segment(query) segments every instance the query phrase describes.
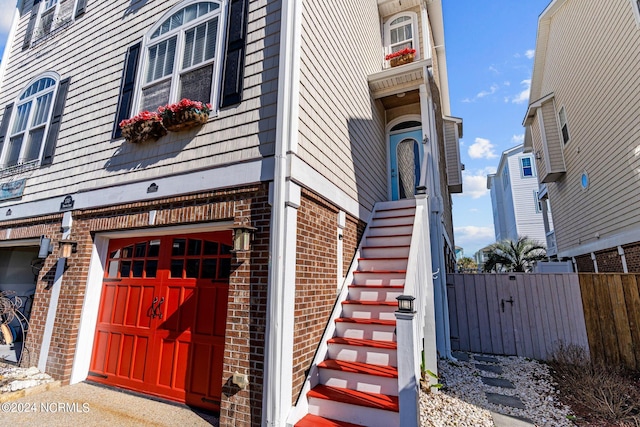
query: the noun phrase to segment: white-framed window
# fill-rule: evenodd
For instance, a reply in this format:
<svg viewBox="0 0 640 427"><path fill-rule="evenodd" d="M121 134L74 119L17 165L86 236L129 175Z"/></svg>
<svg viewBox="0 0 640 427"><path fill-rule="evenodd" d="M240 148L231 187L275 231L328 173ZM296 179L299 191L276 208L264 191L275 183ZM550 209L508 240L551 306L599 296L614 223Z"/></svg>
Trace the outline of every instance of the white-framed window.
<svg viewBox="0 0 640 427"><path fill-rule="evenodd" d="M138 110L155 111L159 106L178 101L183 98L210 103L216 106L219 80L222 43L225 18L222 2L216 1L186 1L175 7L153 27L145 38L143 65L141 69L140 88L137 92L138 100Z"/></svg>
<svg viewBox="0 0 640 427"><path fill-rule="evenodd" d="M415 59L420 58L419 40L418 21L417 14L413 12L404 12L388 19L384 25L385 31L385 52L388 54L408 48L416 50Z"/></svg>
<svg viewBox="0 0 640 427"><path fill-rule="evenodd" d="M521 176L524 178L529 177L533 177L534 175L534 171L533 166L532 157L528 156L524 157L520 157L520 162Z"/></svg>
<svg viewBox="0 0 640 427"><path fill-rule="evenodd" d="M42 157L47 133L51 119L55 95L59 80L58 76L53 73L46 73L28 85L18 98L13 109L8 133L4 145L0 164L2 169L29 163L37 164Z"/></svg>
<svg viewBox="0 0 640 427"><path fill-rule="evenodd" d="M534 200L536 211L536 213L542 213L543 207L542 202L539 198L539 191L534 191Z"/></svg>
<svg viewBox="0 0 640 427"><path fill-rule="evenodd" d="M634 16L635 16L637 25L640 27L640 0L631 0L632 7Z"/></svg>
<svg viewBox="0 0 640 427"><path fill-rule="evenodd" d="M563 142L565 144L567 144L570 139L566 114L564 106L562 106L558 114L561 131Z"/></svg>
<svg viewBox="0 0 640 427"><path fill-rule="evenodd" d="M503 189L504 189L508 188L509 182L508 168L505 167L503 170L502 175L502 179Z"/></svg>
<svg viewBox="0 0 640 427"><path fill-rule="evenodd" d="M33 39L36 40L43 37L73 21L73 15L76 4L76 0L45 0L41 2L40 7L38 22L34 31Z"/></svg>

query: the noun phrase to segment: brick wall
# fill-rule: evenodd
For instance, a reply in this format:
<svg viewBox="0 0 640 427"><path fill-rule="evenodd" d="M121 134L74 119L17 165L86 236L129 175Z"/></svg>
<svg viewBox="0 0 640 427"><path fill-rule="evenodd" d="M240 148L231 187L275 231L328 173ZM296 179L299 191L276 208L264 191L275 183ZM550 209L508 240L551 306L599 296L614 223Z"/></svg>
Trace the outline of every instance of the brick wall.
<svg viewBox="0 0 640 427"><path fill-rule="evenodd" d="M64 383L69 383L93 243L93 233L104 231L149 228L149 210L157 210L155 228L163 226L211 222L231 219L238 224L246 217L250 218L252 226L257 227L252 252L238 255L233 261L234 272L230 278L223 376L223 390L220 418L220 426L259 426L261 421L264 345L264 335L266 312L270 210L268 203L268 187L266 184L231 190L219 191L125 205L73 212L74 221L71 239L78 241L78 251L69 258L68 267L63 278L47 365L47 372ZM4 221L0 227L0 240L34 238L44 234L52 238L55 245L53 256L47 258L38 280L31 318L30 330L26 344L25 365L37 365L49 303L50 291L46 289L53 281L62 214L26 220ZM236 371L249 375L250 385L243 391L231 384L230 377Z"/></svg>
<svg viewBox="0 0 640 427"><path fill-rule="evenodd" d="M600 251L595 253L598 270L601 273L609 272L614 273L618 272L619 273L623 273L623 267L621 258L618 252L617 248L611 248L604 251Z"/></svg>
<svg viewBox="0 0 640 427"><path fill-rule="evenodd" d="M626 261L629 273L640 273L640 243L637 242L635 243L623 246Z"/></svg>
<svg viewBox="0 0 640 427"><path fill-rule="evenodd" d="M332 309L337 295L337 243L338 209L310 192L303 190L298 216L296 271L296 291L295 300L293 378L293 404L298 397ZM343 239L343 263L345 275L348 270L354 253L364 230L365 224L348 216Z"/></svg>
<svg viewBox="0 0 640 427"><path fill-rule="evenodd" d="M575 257L576 262L577 272L583 273L584 272L595 272L595 270L592 259L590 254L585 254L587 255L582 255Z"/></svg>

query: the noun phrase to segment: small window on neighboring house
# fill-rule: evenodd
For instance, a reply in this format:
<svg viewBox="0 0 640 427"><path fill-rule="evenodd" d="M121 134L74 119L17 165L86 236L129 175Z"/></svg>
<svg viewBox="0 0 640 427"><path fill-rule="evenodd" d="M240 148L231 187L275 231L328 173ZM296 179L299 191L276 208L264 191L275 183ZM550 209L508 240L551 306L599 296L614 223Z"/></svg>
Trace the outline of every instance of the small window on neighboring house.
<svg viewBox="0 0 640 427"><path fill-rule="evenodd" d="M523 177L532 177L533 175L533 169L532 164L531 157L523 157L519 160L521 160L521 172Z"/></svg>
<svg viewBox="0 0 640 427"><path fill-rule="evenodd" d="M536 209L536 213L541 213L543 208L542 205L542 203L539 198L539 191L534 191L534 201Z"/></svg>
<svg viewBox="0 0 640 427"><path fill-rule="evenodd" d="M568 142L570 138L569 134L568 127L565 110L563 106L558 113L560 123L562 136L564 144Z"/></svg>
<svg viewBox="0 0 640 427"><path fill-rule="evenodd" d="M8 105L5 109L0 129L0 168L4 170L11 169L18 166L34 166L51 163L56 142L69 81L68 79L59 82L57 77L52 72L32 82L19 96L16 102Z"/></svg>
<svg viewBox="0 0 640 427"><path fill-rule="evenodd" d="M405 48L416 49L416 58L419 58L419 47L417 29L417 15L412 12L410 13L404 13L390 18L385 25L385 37L387 53L393 53L405 49Z"/></svg>
<svg viewBox="0 0 640 427"><path fill-rule="evenodd" d="M219 42L222 38L220 20L221 6L216 2L197 2L182 8L154 27L149 37L145 51L145 65L140 96L139 109L152 111L163 105L185 98L205 102L212 102L212 94L215 90L217 80Z"/></svg>
<svg viewBox="0 0 640 427"><path fill-rule="evenodd" d="M36 42L50 34L69 25L73 20L81 15L85 12L86 4L87 0L34 0L30 19L26 30L23 48L28 48L32 42Z"/></svg>
<svg viewBox="0 0 640 427"><path fill-rule="evenodd" d="M636 23L640 26L640 0L631 0L633 11L634 15L636 19Z"/></svg>
<svg viewBox="0 0 640 427"><path fill-rule="evenodd" d="M508 169L505 167L503 170L502 175L503 189L506 189L508 186L509 182Z"/></svg>

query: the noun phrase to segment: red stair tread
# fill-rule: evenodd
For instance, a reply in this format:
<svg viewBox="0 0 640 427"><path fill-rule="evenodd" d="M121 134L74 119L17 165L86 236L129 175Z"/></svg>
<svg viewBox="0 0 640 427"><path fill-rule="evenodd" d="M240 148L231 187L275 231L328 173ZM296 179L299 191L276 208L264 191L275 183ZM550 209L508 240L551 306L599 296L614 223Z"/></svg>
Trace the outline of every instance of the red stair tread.
<svg viewBox="0 0 640 427"><path fill-rule="evenodd" d="M415 213L411 214L401 215L392 216L378 217L374 217L374 221L375 220L392 219L401 218L415 217Z"/></svg>
<svg viewBox="0 0 640 427"><path fill-rule="evenodd" d="M383 212L387 212L397 210L403 210L414 209L416 208L415 204L410 204L412 205L403 206L391 207L378 209L377 208L376 213Z"/></svg>
<svg viewBox="0 0 640 427"><path fill-rule="evenodd" d="M350 287L348 288L371 288L379 290L380 289L387 289L385 288L394 289L402 289L404 288L404 284L384 285L378 284L374 284L368 285L364 284L358 285L360 284L353 284L348 286Z"/></svg>
<svg viewBox="0 0 640 427"><path fill-rule="evenodd" d="M357 270L352 273L357 274L406 274L406 270L377 270L365 271Z"/></svg>
<svg viewBox="0 0 640 427"><path fill-rule="evenodd" d="M333 420L310 414L308 414L294 425L297 427L362 427L362 426L342 421Z"/></svg>
<svg viewBox="0 0 640 427"><path fill-rule="evenodd" d="M369 239L383 238L402 237L410 237L413 235L409 233L405 233L407 234L398 234L390 235L372 236L366 236L368 240ZM371 226L374 227L376 226Z"/></svg>
<svg viewBox="0 0 640 427"><path fill-rule="evenodd" d="M390 411L399 412L398 397L374 393L365 392L323 385L318 385L308 392L307 395L310 398L316 398L335 401L360 406Z"/></svg>
<svg viewBox="0 0 640 427"><path fill-rule="evenodd" d="M385 246L368 246L362 247L363 250L368 249L386 249L403 248L407 248L411 246L409 245L389 245Z"/></svg>
<svg viewBox="0 0 640 427"><path fill-rule="evenodd" d="M397 343L395 342L374 340L357 339L353 338L334 337L326 341L330 344L339 344L357 346L369 347L386 349L390 349L394 350L397 349Z"/></svg>
<svg viewBox="0 0 640 427"><path fill-rule="evenodd" d="M339 360L327 359L319 364L318 367L328 369L337 370L345 372L366 374L371 375L390 378L398 378L398 373L397 368L390 366L383 366L357 362L352 362Z"/></svg>
<svg viewBox="0 0 640 427"><path fill-rule="evenodd" d="M355 318L346 318L342 317L335 320L337 322L351 323L360 324L366 324L384 326L396 326L396 320L371 319Z"/></svg>
<svg viewBox="0 0 640 427"><path fill-rule="evenodd" d="M346 300L341 303L344 304L361 305L382 306L397 306L397 301L372 301L350 300Z"/></svg>
<svg viewBox="0 0 640 427"><path fill-rule="evenodd" d="M405 260L409 258L407 257L362 257L357 259L360 261L365 260Z"/></svg>
<svg viewBox="0 0 640 427"><path fill-rule="evenodd" d="M370 225L369 228L383 228L402 227L408 227L406 226L412 227L413 225L413 223L409 223L405 224L401 224L385 225ZM384 218L380 218L378 219L382 219Z"/></svg>

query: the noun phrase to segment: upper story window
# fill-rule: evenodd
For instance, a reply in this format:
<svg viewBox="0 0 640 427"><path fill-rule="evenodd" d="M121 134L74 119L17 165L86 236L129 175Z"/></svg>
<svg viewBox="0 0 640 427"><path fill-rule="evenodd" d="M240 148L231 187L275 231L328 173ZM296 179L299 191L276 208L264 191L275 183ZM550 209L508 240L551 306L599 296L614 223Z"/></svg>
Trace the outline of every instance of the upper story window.
<svg viewBox="0 0 640 427"><path fill-rule="evenodd" d="M503 190L507 188L509 184L508 168L506 166L503 170L502 174L502 178Z"/></svg>
<svg viewBox="0 0 640 427"><path fill-rule="evenodd" d="M66 27L76 18L85 12L86 4L87 0L34 0L32 8L31 15L26 32L23 47L25 49L29 47L31 43L43 38L59 29Z"/></svg>
<svg viewBox="0 0 640 427"><path fill-rule="evenodd" d="M633 13L636 19L636 23L640 26L640 0L631 0L633 11Z"/></svg>
<svg viewBox="0 0 640 427"><path fill-rule="evenodd" d="M561 130L563 141L565 145L570 139L566 115L564 107L562 107L559 112L558 114Z"/></svg>
<svg viewBox="0 0 640 427"><path fill-rule="evenodd" d="M20 94L15 102L5 106L2 122L0 124L0 169L10 172L19 166L23 169L27 165L34 166L52 163L69 83L69 78L61 81L55 73L48 72L31 82Z"/></svg>
<svg viewBox="0 0 640 427"><path fill-rule="evenodd" d="M521 175L523 177L532 177L534 176L533 172L533 168L532 161L531 157L522 157L521 159L520 157Z"/></svg>
<svg viewBox="0 0 640 427"><path fill-rule="evenodd" d="M418 23L417 14L413 12L407 12L391 17L385 24L385 50L387 54L399 51L408 48L416 50L416 58L420 58L420 53L418 35Z"/></svg>
<svg viewBox="0 0 640 427"><path fill-rule="evenodd" d="M222 8L219 2L193 2L173 12L170 16L154 26L145 40L143 75L141 81L141 89L139 93L139 110L156 110L159 106L178 101L183 98L215 104L215 96L218 78L223 25L220 25Z"/></svg>
<svg viewBox="0 0 640 427"><path fill-rule="evenodd" d="M46 132L51 114L54 94L56 87L56 80L50 77L44 77L31 84L21 95L16 105L7 146L3 153L2 168L34 161L40 159L42 151L44 136Z"/></svg>

